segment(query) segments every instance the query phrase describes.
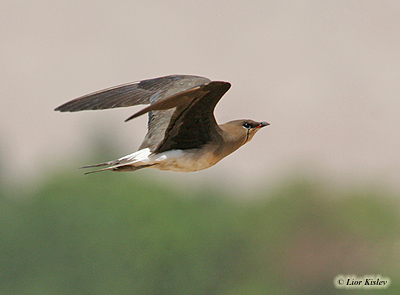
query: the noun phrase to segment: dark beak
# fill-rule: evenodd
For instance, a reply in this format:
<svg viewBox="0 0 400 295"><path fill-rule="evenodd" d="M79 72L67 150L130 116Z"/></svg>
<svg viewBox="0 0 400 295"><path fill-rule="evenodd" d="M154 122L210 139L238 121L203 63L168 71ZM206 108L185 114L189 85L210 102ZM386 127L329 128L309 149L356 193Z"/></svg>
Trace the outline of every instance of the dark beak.
<svg viewBox="0 0 400 295"><path fill-rule="evenodd" d="M260 122L260 124L255 128L260 128L270 125L270 123L263 121L264 122Z"/></svg>

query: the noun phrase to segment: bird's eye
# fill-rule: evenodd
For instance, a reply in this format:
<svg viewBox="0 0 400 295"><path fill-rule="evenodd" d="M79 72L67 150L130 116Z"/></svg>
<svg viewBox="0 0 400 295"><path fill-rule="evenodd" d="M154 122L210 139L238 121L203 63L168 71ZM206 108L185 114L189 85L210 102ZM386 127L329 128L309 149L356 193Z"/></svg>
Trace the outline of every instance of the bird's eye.
<svg viewBox="0 0 400 295"><path fill-rule="evenodd" d="M242 126L247 129L251 129L251 127L252 127L250 123L247 122L242 125Z"/></svg>

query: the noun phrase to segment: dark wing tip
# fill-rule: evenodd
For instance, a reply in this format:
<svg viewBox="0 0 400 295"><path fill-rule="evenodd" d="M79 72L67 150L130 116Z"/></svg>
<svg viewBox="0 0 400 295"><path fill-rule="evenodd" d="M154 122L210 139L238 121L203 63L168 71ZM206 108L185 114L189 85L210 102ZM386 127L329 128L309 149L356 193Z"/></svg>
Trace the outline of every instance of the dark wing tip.
<svg viewBox="0 0 400 295"><path fill-rule="evenodd" d="M203 89L206 91L214 92L218 92L222 93L222 95L226 93L231 87L231 83L223 81L212 81L212 82L205 84Z"/></svg>
<svg viewBox="0 0 400 295"><path fill-rule="evenodd" d="M222 97L231 87L231 83L222 81L213 81L205 85L204 86L203 90L214 93L219 96Z"/></svg>
<svg viewBox="0 0 400 295"><path fill-rule="evenodd" d="M133 115L132 115L123 121L126 122L127 122L141 115L142 114L137 113Z"/></svg>
<svg viewBox="0 0 400 295"><path fill-rule="evenodd" d="M54 109L54 111L66 112L67 111L62 108L64 106L62 105L59 106Z"/></svg>
<svg viewBox="0 0 400 295"><path fill-rule="evenodd" d="M81 108L79 104L81 99L82 98L78 98L65 103L55 108L54 111L67 112L76 112L81 110L85 110L85 108Z"/></svg>

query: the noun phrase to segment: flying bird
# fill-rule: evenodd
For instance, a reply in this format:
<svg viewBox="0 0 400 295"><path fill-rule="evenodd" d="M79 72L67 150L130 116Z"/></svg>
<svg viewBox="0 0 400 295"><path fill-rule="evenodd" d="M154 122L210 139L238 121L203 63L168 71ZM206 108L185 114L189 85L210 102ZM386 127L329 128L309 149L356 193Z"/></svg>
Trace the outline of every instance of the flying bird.
<svg viewBox="0 0 400 295"><path fill-rule="evenodd" d="M56 108L55 111L68 112L74 112L86 110L97 110L148 104L149 106L129 117L125 122L142 115L148 112L148 131L138 151L113 161L81 167L86 168L103 167L99 169L85 173L87 174L106 170L119 171L134 171L144 168L153 168L181 172L189 172L202 170L212 166L251 140L256 133L262 128L269 125L269 123L245 119L231 121L224 124L218 125L213 114L215 106L232 85L228 82L212 81L207 78L189 75L171 75L162 77L134 82L117 86L86 95L70 101Z"/></svg>

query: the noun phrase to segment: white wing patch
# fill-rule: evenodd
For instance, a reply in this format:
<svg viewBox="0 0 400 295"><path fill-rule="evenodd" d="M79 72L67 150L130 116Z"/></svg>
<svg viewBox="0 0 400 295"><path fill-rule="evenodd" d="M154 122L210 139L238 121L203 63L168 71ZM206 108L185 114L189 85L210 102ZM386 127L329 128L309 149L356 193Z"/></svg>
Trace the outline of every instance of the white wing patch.
<svg viewBox="0 0 400 295"><path fill-rule="evenodd" d="M149 156L151 155L151 152L149 148L146 148L125 156L117 160L119 161L119 165L122 164L124 165L131 164L139 162L148 163L150 160Z"/></svg>

